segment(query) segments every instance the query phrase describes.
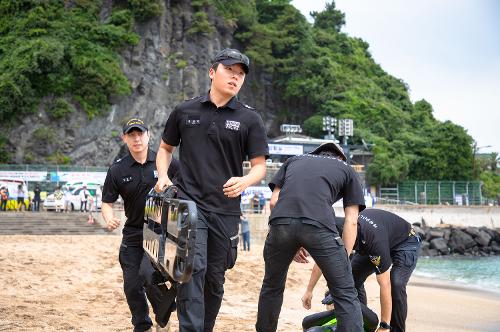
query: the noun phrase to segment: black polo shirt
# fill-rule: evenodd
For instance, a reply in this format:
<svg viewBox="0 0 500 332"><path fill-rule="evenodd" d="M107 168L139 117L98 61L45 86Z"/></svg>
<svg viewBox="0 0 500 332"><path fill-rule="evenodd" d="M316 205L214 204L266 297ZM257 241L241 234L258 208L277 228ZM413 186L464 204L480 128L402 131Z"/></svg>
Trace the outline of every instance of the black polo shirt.
<svg viewBox="0 0 500 332"><path fill-rule="evenodd" d="M280 217L301 217L315 220L337 233L334 211L332 205L342 197L344 206L359 205L361 212L365 207L364 195L357 174L351 166L337 158L333 157L309 154L305 154L290 158L285 162L269 184L271 191L276 187L281 188L278 200L271 213L270 222L274 219Z"/></svg>
<svg viewBox="0 0 500 332"><path fill-rule="evenodd" d="M211 102L208 94L184 102L176 106L168 118L162 138L165 143L174 146L180 145L180 152L181 174L177 182L179 189L179 197L192 200L203 210L222 214L235 215L240 215L240 198L227 198L223 192L223 186L229 178L243 176L242 164L244 160L268 155L267 139L264 124L259 114L252 108L238 101L236 97L232 98L225 106L218 108Z"/></svg>
<svg viewBox="0 0 500 332"><path fill-rule="evenodd" d="M368 255L374 267L377 274L383 273L389 269L392 264L391 253L395 249L409 238L412 227L410 223L397 215L387 211L376 209L366 209L358 216L358 230L359 242L358 253L362 255Z"/></svg>
<svg viewBox="0 0 500 332"><path fill-rule="evenodd" d="M127 220L124 227L132 227L142 229L144 222L144 213L146 198L147 195L157 182L156 159L156 151L149 150L146 162L142 164L139 163L129 154L124 157L117 160L108 170L103 189L102 196L102 202L107 203L114 203L120 194L124 202L125 213ZM174 179L177 177L176 171L180 168L177 160L173 159L169 171L169 178Z"/></svg>

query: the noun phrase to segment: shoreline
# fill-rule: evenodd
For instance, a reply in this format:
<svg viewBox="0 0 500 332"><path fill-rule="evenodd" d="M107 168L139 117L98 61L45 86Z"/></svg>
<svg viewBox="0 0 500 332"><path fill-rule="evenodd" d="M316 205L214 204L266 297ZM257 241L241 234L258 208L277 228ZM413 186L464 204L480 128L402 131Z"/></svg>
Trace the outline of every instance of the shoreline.
<svg viewBox="0 0 500 332"><path fill-rule="evenodd" d="M408 286L423 287L442 289L452 290L472 293L476 294L481 293L486 296L500 299L500 289L487 289L478 284L468 285L467 283L460 281L454 281L446 279L441 278L438 276L434 277L430 276L424 276L417 274L413 274L408 285Z"/></svg>

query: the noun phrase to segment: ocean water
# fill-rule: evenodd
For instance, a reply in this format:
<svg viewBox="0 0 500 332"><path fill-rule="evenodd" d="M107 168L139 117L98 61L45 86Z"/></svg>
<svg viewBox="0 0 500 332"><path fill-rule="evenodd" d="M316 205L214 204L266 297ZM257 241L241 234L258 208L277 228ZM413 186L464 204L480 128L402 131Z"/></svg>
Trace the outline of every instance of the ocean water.
<svg viewBox="0 0 500 332"><path fill-rule="evenodd" d="M413 275L423 277L436 279L438 281L451 282L456 285L482 289L500 294L500 256L492 256L488 257L475 257L471 258L461 257L420 257Z"/></svg>

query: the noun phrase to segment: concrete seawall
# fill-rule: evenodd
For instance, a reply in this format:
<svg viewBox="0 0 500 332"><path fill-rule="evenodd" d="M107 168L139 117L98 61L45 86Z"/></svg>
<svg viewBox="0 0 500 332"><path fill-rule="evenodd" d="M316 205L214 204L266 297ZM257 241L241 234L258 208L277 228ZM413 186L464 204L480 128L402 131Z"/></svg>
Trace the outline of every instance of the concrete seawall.
<svg viewBox="0 0 500 332"><path fill-rule="evenodd" d="M411 223L422 222L422 218L428 226L436 226L441 223L450 224L456 226L472 226L479 227L484 226L490 228L500 228L500 207L478 206L434 206L424 205L411 206L389 205L378 205L374 207L392 212L402 217ZM336 209L335 211L338 216L344 215L342 209Z"/></svg>

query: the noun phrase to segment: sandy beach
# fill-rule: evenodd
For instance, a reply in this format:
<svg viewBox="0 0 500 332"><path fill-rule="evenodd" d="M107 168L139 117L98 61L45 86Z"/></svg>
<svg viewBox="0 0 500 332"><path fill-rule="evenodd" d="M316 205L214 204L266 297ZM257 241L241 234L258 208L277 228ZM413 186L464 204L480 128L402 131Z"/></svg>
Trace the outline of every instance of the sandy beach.
<svg viewBox="0 0 500 332"><path fill-rule="evenodd" d="M122 277L117 257L121 236L88 235L74 236L53 235L43 236L5 235L0 237L0 331L131 331L130 316L122 289ZM456 287L428 279L412 278L408 291L409 300L408 331L500 331L500 295ZM257 302L263 274L262 246L253 246L250 252L240 251L236 267L227 273L225 296L216 326L216 331L253 331L257 309ZM300 299L308 279L312 264L293 264L290 269L278 331L301 331L301 321L306 315L324 310L320 302L326 286L323 279L316 288L311 312L302 308ZM372 277L367 284L370 307L379 313L377 282ZM174 313L172 321L173 332L178 330L177 321Z"/></svg>

